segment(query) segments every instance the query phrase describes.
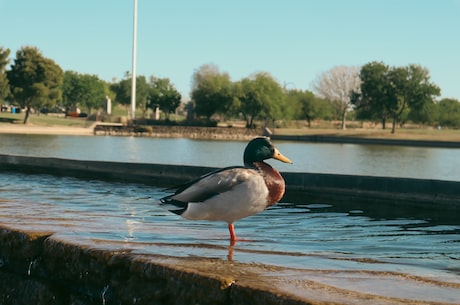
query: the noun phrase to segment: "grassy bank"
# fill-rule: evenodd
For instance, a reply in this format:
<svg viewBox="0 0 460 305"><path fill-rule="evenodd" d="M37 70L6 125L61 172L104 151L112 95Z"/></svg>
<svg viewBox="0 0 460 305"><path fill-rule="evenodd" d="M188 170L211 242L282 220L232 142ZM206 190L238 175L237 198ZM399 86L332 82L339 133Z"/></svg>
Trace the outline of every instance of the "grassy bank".
<svg viewBox="0 0 460 305"><path fill-rule="evenodd" d="M395 134L392 134L390 129L372 129L374 128L364 129L360 128L354 129L340 130L332 128L311 129L307 128L279 128L274 130L274 134L281 135L323 135L334 136L353 137L364 138L387 139L412 140L443 141L451 141L460 142L460 130L455 130L441 129L443 130L420 128L401 128L397 129Z"/></svg>
<svg viewBox="0 0 460 305"><path fill-rule="evenodd" d="M324 124L320 127L308 128L299 123L299 126L287 128L277 128L271 131L277 135L322 135L365 138L386 139L413 140L442 141L449 141L460 142L460 130L455 130L443 129L439 130L431 128L401 128L397 129L396 134L391 134L391 129L369 128L350 128L346 130L337 129L333 124ZM28 126L51 127L80 127L82 128L91 126L94 122L81 118L67 118L40 114L42 115L30 114ZM17 126L23 125L24 113L16 114L0 112L0 125ZM235 123L234 126L239 125Z"/></svg>
<svg viewBox="0 0 460 305"><path fill-rule="evenodd" d="M39 115L34 114L30 114L28 122L28 125L50 127L50 126L69 127L87 127L91 125L93 121L88 121L82 118L67 118L50 115L41 114ZM18 124L22 125L24 120L25 113L13 114L14 113L0 112L0 124Z"/></svg>

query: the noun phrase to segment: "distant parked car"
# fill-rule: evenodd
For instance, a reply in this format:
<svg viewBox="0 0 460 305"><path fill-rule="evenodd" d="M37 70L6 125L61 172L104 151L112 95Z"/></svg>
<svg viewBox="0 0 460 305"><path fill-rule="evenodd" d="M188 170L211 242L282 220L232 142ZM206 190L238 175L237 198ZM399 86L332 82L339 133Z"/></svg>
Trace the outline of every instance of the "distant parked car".
<svg viewBox="0 0 460 305"><path fill-rule="evenodd" d="M88 117L88 114L87 113L83 113L77 112L73 111L75 112L69 112L68 111L67 116L71 117L80 118L84 118Z"/></svg>

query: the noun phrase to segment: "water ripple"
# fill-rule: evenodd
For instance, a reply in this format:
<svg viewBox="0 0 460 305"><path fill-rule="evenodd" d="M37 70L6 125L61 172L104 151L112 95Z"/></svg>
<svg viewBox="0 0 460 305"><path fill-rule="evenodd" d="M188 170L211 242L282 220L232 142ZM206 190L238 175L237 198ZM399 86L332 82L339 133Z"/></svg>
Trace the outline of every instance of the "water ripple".
<svg viewBox="0 0 460 305"><path fill-rule="evenodd" d="M400 272L421 276L434 275L459 283L460 221L457 217L435 217L420 212L407 214L407 210L387 215L383 212L370 211L365 205L357 207L355 202L350 208L344 203L340 205L311 203L307 201L296 205L281 203L257 215L238 221L235 225L238 236L246 240L233 247L234 259L245 262L254 262L295 268L343 270L364 270ZM167 194L162 189L138 184L111 183L100 181L90 181L67 177L56 177L48 175L27 175L16 173L0 173L0 223L53 232L79 240L91 240L108 243L122 243L134 251L148 253L219 258L225 259L228 253L228 232L225 224L202 221L187 221L160 208L154 201Z"/></svg>

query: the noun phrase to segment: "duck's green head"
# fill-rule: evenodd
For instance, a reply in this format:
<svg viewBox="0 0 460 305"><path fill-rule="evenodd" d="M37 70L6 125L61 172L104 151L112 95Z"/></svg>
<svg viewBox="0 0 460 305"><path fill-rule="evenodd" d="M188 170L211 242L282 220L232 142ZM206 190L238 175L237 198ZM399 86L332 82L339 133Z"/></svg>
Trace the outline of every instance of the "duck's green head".
<svg viewBox="0 0 460 305"><path fill-rule="evenodd" d="M251 165L255 162L260 162L267 159L272 158L279 160L286 163L291 163L293 162L280 153L276 147L272 144L269 138L265 137L259 137L250 141L246 147L244 153L244 164Z"/></svg>

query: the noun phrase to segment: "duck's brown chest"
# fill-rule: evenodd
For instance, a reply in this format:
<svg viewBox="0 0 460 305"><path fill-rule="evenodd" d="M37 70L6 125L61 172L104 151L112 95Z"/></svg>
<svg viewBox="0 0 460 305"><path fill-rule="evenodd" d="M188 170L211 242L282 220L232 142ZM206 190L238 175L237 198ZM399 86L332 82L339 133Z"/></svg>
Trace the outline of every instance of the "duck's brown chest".
<svg viewBox="0 0 460 305"><path fill-rule="evenodd" d="M279 172L275 169L269 165L263 162L257 162L255 165L261 172L264 178L265 183L269 192L267 200L269 206L274 204L278 202L283 196L285 192L285 182L283 178Z"/></svg>

